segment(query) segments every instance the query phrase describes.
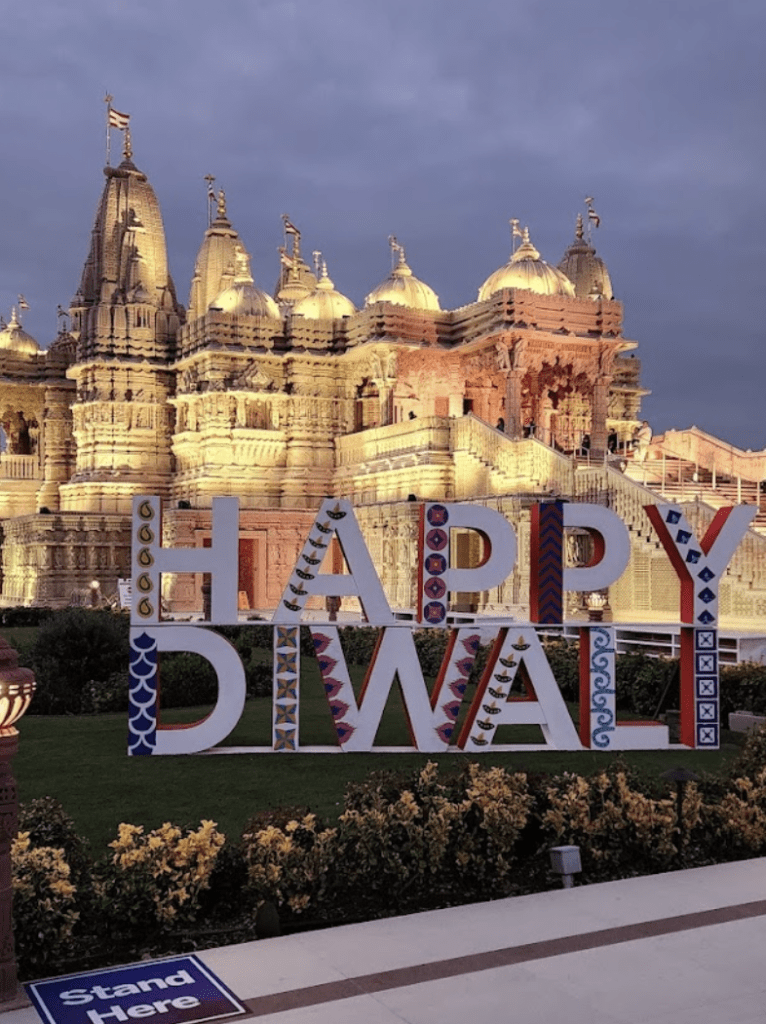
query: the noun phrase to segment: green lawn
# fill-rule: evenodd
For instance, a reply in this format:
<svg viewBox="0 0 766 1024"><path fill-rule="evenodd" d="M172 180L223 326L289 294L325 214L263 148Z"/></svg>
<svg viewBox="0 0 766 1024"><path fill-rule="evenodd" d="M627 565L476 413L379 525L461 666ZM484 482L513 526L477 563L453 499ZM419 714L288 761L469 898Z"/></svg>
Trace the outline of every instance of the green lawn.
<svg viewBox="0 0 766 1024"><path fill-rule="evenodd" d="M467 755L373 754L302 755L294 754L203 755L170 757L126 757L127 715L111 714L91 717L25 717L20 724L21 746L14 765L22 801L45 795L57 798L75 821L79 832L90 840L95 854L104 850L122 820L152 828L167 820L182 825L195 825L203 818L214 819L226 835L238 836L250 814L277 806L306 805L324 817L338 814L347 782L364 779L372 770L389 769L408 770L436 759L443 768L459 769ZM596 752L525 752L481 754L482 764L539 772L573 771L586 774L614 760L619 755ZM740 748L726 735L721 751L648 751L623 754L630 763L653 775L680 764L697 771L722 772ZM303 662L300 717L302 743L333 744L334 730L315 664L308 659ZM241 720L226 745L269 745L271 701L260 699L248 702ZM397 687L393 689L376 741L384 745L409 745L409 741ZM503 735L503 742L540 742L537 727L519 727L514 736ZM166 721L195 721L204 714L204 709L187 709L164 714ZM358 686L362 674L359 669L354 676Z"/></svg>

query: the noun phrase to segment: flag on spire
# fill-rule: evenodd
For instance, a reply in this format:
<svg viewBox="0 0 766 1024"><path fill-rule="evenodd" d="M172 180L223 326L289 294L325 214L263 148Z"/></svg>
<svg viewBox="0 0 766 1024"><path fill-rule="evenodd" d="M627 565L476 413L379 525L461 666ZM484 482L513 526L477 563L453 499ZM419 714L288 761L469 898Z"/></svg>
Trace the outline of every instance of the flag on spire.
<svg viewBox="0 0 766 1024"><path fill-rule="evenodd" d="M115 128L121 130L126 130L129 126L130 115L118 111L109 105L108 112L108 124L110 128Z"/></svg>
<svg viewBox="0 0 766 1024"><path fill-rule="evenodd" d="M585 201L588 211L588 219L597 229L600 225L600 217L596 212L593 206L594 201L593 197L586 197Z"/></svg>
<svg viewBox="0 0 766 1024"><path fill-rule="evenodd" d="M18 303L19 309L24 310L29 310L30 307L24 296L20 293L18 296Z"/></svg>

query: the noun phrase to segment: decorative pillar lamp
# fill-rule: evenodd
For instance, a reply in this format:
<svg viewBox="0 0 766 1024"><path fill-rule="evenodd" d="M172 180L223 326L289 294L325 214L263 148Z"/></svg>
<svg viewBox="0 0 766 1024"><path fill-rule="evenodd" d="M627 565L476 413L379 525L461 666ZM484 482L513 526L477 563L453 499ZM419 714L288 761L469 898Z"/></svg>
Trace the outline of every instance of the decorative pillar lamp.
<svg viewBox="0 0 766 1024"><path fill-rule="evenodd" d="M12 773L11 762L18 749L18 732L14 725L26 711L36 688L34 676L30 670L18 667L18 654L4 639L0 638L0 1010L8 1008L8 1003L19 999L12 919L12 883L11 844L16 835L18 820L18 804L16 783Z"/></svg>
<svg viewBox="0 0 766 1024"><path fill-rule="evenodd" d="M587 599L588 615L589 621L599 622L603 620L604 609L607 603L607 597L602 593L597 591L589 593Z"/></svg>

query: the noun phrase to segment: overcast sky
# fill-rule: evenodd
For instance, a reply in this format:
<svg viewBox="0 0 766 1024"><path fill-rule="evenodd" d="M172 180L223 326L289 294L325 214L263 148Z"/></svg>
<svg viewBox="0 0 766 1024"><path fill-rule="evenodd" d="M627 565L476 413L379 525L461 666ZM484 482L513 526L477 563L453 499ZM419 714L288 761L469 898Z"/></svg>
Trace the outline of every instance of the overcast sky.
<svg viewBox="0 0 766 1024"><path fill-rule="evenodd" d="M766 286L765 141L766 7L762 0L555 0L322 0L130 0L18 0L4 5L0 109L3 177L0 311L6 318L19 292L31 305L23 323L45 348L56 334L56 304L67 306L77 287L103 180L105 90L131 118L135 163L149 175L163 210L171 270L182 302L186 304L194 258L206 226L205 173L226 189L229 214L252 255L256 283L273 290L284 212L303 230L304 251L323 250L336 286L358 303L390 270L387 235L398 235L414 272L437 291L444 309L474 301L482 281L510 255L509 217L518 217L545 259L556 264L572 239L576 215L590 194L603 221L593 239L625 307L625 335L639 342L645 385L653 391L643 408L655 431L694 424L745 448L766 448ZM120 133L112 141L119 163Z"/></svg>

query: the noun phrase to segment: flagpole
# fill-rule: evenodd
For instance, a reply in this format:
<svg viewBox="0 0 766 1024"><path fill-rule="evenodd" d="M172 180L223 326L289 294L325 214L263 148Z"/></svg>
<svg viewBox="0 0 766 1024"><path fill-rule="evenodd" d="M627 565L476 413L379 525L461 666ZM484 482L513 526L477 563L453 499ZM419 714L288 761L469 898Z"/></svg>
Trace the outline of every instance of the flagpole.
<svg viewBox="0 0 766 1024"><path fill-rule="evenodd" d="M111 139L110 135L111 103L114 97L106 92L104 101L107 105L106 118L106 163L107 167L110 166L110 143Z"/></svg>

